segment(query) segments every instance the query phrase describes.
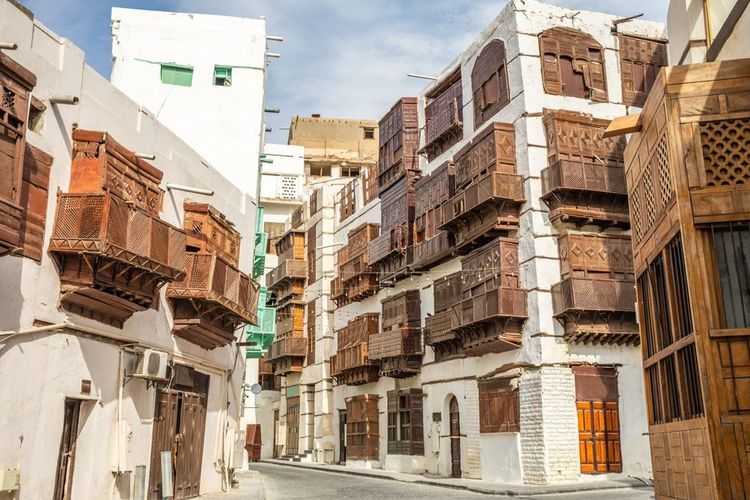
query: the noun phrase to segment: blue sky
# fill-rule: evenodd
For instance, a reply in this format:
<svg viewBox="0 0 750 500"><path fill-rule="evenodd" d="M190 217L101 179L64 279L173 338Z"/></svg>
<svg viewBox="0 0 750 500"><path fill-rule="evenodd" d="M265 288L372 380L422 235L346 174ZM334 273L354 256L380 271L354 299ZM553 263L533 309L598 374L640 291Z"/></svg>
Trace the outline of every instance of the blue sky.
<svg viewBox="0 0 750 500"><path fill-rule="evenodd" d="M280 115L266 115L273 130L268 142L286 142L286 132L278 129L289 125L291 115L317 113L327 116L378 119L399 96L416 94L427 82L406 77L407 72L436 74L456 57L499 12L505 4L504 0L108 0L21 0L42 22L60 35L67 37L86 52L87 63L109 78L111 61L110 12L112 6L250 17L266 16L269 34L284 35L284 43L274 43L271 50L282 53L282 59L272 60L268 73L267 106L281 108ZM644 12L646 19L664 22L668 0L554 0L550 2L574 9L597 10L623 16Z"/></svg>

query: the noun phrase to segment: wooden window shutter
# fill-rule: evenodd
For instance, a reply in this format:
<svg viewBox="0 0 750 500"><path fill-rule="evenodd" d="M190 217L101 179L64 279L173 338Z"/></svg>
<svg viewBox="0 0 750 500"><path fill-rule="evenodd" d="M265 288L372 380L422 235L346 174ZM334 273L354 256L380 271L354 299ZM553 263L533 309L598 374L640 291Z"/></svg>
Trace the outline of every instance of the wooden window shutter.
<svg viewBox="0 0 750 500"><path fill-rule="evenodd" d="M543 83L545 92L549 94L588 98L598 102L607 102L608 98L604 65L604 53L603 48L591 35L575 29L557 27L548 29L540 34L540 47ZM561 67L563 58L567 63L568 73L566 82ZM582 97L580 90L580 81L582 77L585 91ZM572 61L573 74L570 73L570 65Z"/></svg>
<svg viewBox="0 0 750 500"><path fill-rule="evenodd" d="M45 230L51 168L53 161L52 156L26 143L25 149L20 199L20 204L25 211L21 223L20 239L23 255L37 261L41 261Z"/></svg>
<svg viewBox="0 0 750 500"><path fill-rule="evenodd" d="M477 57L472 70L471 78L475 129L510 102L507 74L505 45L503 41L494 39L485 46Z"/></svg>
<svg viewBox="0 0 750 500"><path fill-rule="evenodd" d="M618 33L619 41L619 51L621 66L621 78L624 104L642 107L660 69L667 65L667 44L666 40L651 39Z"/></svg>
<svg viewBox="0 0 750 500"><path fill-rule="evenodd" d="M480 433L515 432L520 432L520 410L518 389L511 386L511 379L495 379L483 380L479 382Z"/></svg>
<svg viewBox="0 0 750 500"><path fill-rule="evenodd" d="M389 454L399 454L398 443L398 394L398 390L392 390L387 392L387 450Z"/></svg>
<svg viewBox="0 0 750 500"><path fill-rule="evenodd" d="M410 420L411 432L410 455L424 455L424 443L423 420L423 393L421 389L411 389L409 392L409 401Z"/></svg>

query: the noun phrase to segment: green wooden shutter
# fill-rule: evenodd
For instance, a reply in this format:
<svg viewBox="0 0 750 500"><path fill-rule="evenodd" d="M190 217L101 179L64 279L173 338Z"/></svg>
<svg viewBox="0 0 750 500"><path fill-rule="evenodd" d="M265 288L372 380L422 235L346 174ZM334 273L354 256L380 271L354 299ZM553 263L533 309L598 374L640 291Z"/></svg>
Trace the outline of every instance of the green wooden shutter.
<svg viewBox="0 0 750 500"><path fill-rule="evenodd" d="M193 68L189 66L182 66L171 64L161 64L161 79L162 83L181 86L186 86L188 87L192 85Z"/></svg>

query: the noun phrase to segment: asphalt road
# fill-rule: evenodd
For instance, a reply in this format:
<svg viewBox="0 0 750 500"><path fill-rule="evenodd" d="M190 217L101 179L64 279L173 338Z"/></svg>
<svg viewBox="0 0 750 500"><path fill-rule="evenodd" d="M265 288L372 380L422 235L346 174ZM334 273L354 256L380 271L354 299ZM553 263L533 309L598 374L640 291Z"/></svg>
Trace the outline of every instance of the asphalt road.
<svg viewBox="0 0 750 500"><path fill-rule="evenodd" d="M294 499L354 499L361 500L391 498L430 499L449 498L454 499L483 498L488 499L494 496L485 494L427 485L405 483L398 481L337 473L323 472L313 470L266 463L252 463L250 469L260 472L265 490L265 498L269 500ZM552 499L567 499L600 500L606 495L607 500L647 500L655 498L650 490L619 489L602 492L579 493L539 496L537 500ZM255 491L251 494L243 498L263 498ZM534 499L533 495L513 498ZM243 497L241 492L236 492L239 498ZM250 484L243 484L243 490Z"/></svg>

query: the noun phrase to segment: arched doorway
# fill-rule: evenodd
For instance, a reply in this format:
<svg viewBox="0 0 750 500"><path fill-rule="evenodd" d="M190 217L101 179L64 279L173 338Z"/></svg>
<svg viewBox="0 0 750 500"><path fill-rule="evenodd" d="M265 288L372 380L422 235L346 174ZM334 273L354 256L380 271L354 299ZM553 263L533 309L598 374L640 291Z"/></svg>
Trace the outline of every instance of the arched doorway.
<svg viewBox="0 0 750 500"><path fill-rule="evenodd" d="M459 407L456 397L452 396L449 405L449 417L450 431L449 435L450 439L451 461L451 476L459 478L461 477L461 452Z"/></svg>

